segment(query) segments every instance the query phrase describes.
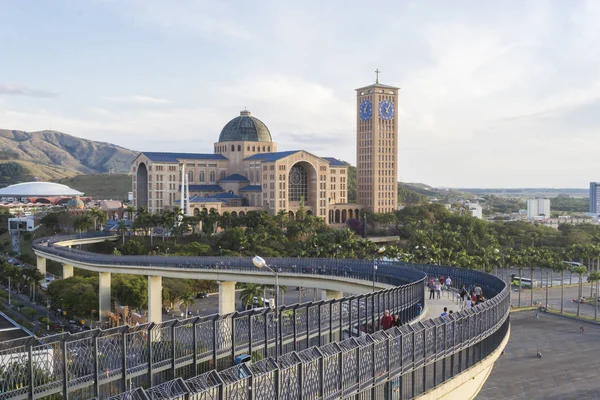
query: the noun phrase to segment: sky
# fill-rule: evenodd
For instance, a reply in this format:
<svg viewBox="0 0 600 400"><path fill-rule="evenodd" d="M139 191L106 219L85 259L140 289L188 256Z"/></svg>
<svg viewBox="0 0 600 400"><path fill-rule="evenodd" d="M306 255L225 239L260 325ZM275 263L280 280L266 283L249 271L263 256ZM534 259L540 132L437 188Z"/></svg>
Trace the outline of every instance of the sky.
<svg viewBox="0 0 600 400"><path fill-rule="evenodd" d="M50 129L80 137L117 144L138 151L211 152L223 126L245 107L268 126L279 150L303 149L317 155L335 157L355 164L356 106L355 89L375 82L375 69L380 69L380 82L399 87L399 180L445 187L585 187L600 177L600 0L507 0L323 1L85 0L0 0L0 128L31 131Z"/></svg>

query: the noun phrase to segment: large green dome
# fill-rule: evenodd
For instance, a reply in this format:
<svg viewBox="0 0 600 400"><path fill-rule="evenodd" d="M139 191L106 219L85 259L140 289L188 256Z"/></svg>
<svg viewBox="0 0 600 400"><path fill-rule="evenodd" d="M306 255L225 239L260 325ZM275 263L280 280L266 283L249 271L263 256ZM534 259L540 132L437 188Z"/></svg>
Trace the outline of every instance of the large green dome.
<svg viewBox="0 0 600 400"><path fill-rule="evenodd" d="M270 142L272 142L272 138L269 130L263 122L252 116L249 111L242 111L239 116L228 122L222 130L219 137L219 142L236 141Z"/></svg>

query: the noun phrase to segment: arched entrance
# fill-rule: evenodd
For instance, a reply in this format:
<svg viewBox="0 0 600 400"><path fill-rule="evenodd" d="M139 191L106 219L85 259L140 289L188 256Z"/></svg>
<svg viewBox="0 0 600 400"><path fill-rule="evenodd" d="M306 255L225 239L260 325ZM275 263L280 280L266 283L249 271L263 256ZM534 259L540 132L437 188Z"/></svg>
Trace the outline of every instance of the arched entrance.
<svg viewBox="0 0 600 400"><path fill-rule="evenodd" d="M231 215L233 218L237 218L237 216L238 216L236 211L232 211L231 214Z"/></svg>
<svg viewBox="0 0 600 400"><path fill-rule="evenodd" d="M288 214L288 219L290 220L294 220L295 216L294 217L294 213L293 211L289 211Z"/></svg>
<svg viewBox="0 0 600 400"><path fill-rule="evenodd" d="M143 207L148 208L148 171L146 166L144 163L140 163L137 168L136 177L136 195L137 207Z"/></svg>
<svg viewBox="0 0 600 400"><path fill-rule="evenodd" d="M335 223L340 223L340 210L335 210Z"/></svg>
<svg viewBox="0 0 600 400"><path fill-rule="evenodd" d="M353 210L351 209L349 210L348 211L348 217L349 219L353 219L354 218L353 215Z"/></svg>
<svg viewBox="0 0 600 400"><path fill-rule="evenodd" d="M347 216L347 212L344 208L344 210L342 210L341 215L341 222L344 223L346 222Z"/></svg>
<svg viewBox="0 0 600 400"><path fill-rule="evenodd" d="M296 210L302 206L318 215L319 194L318 187L318 179L316 168L310 163L306 161L298 161L290 168L288 176L288 197L289 209Z"/></svg>

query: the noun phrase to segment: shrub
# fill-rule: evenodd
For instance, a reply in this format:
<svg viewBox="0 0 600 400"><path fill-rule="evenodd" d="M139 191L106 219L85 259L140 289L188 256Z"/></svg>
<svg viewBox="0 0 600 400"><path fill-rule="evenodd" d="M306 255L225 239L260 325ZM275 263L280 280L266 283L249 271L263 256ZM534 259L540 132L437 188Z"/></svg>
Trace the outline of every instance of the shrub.
<svg viewBox="0 0 600 400"><path fill-rule="evenodd" d="M21 309L21 312L31 319L34 319L37 313L38 312L34 309L29 307L25 307Z"/></svg>

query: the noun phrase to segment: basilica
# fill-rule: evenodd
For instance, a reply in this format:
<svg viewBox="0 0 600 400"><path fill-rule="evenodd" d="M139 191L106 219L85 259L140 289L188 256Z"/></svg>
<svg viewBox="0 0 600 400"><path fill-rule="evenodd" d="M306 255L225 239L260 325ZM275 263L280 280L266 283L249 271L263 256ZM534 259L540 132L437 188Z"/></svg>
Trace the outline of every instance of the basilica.
<svg viewBox="0 0 600 400"><path fill-rule="evenodd" d="M348 203L348 164L334 157L325 157L302 150L279 151L266 125L248 111L243 111L224 126L214 147L214 153L186 153L142 152L132 161L132 187L134 208L144 207L151 213L158 213L168 208L179 207L188 215L198 215L203 210L240 216L252 210L263 210L274 216L284 210L292 219L300 207L304 208L307 213L321 217L329 224L344 224L347 219L358 218L365 207L375 211L392 210L397 186L393 185L381 185L385 171L369 160L382 160L383 142L388 143L392 140L392 149L397 150L397 135L392 135L394 127L389 122L388 114L393 113L394 107L387 106L387 114L379 116L373 115L366 118L362 108L367 100L376 108L380 92L388 103L392 100L388 86L377 84L358 90L357 115L357 158L359 162L357 192L365 200L354 203ZM386 165L394 169L397 164L388 162L396 154L385 154ZM379 124L377 120L381 120L381 137L376 148L373 144L379 133ZM365 143L361 140L369 129L370 142ZM374 184L378 178L380 185Z"/></svg>

